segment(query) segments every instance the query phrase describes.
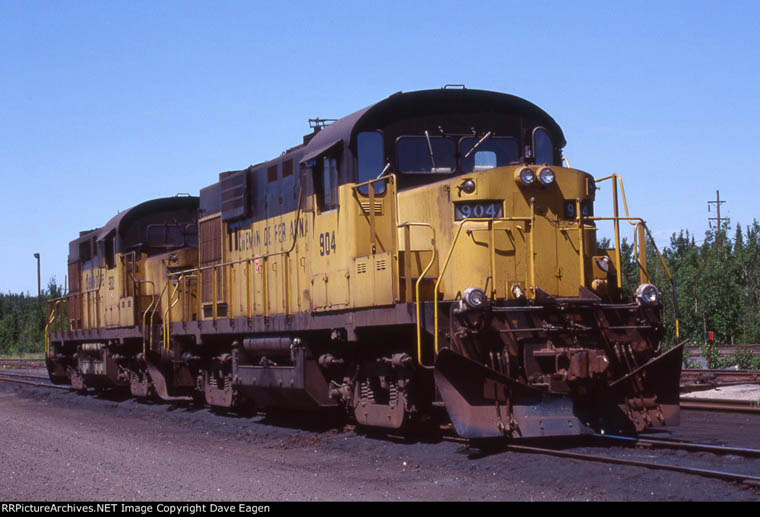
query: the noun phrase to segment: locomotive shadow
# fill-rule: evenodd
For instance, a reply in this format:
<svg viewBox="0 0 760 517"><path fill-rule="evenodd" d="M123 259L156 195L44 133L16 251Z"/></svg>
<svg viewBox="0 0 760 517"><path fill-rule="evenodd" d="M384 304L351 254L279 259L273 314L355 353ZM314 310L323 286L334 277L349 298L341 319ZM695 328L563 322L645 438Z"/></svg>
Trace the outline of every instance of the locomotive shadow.
<svg viewBox="0 0 760 517"><path fill-rule="evenodd" d="M345 414L338 410L331 410L310 412L282 409L269 409L265 412L258 412L250 410L261 419L251 423L275 427L309 431L318 433L333 432L343 432L347 431L347 419Z"/></svg>
<svg viewBox="0 0 760 517"><path fill-rule="evenodd" d="M120 403L132 399L131 394L127 391L116 389L109 389L111 388L97 390L89 387L86 391L73 391L74 394L81 397L90 397L111 402L115 402Z"/></svg>
<svg viewBox="0 0 760 517"><path fill-rule="evenodd" d="M364 437L368 439L400 444L410 445L417 444L436 444L446 440L447 433L433 422L427 423L422 422L420 423L410 423L402 430L395 431L387 429L363 427L357 427L354 431L356 435Z"/></svg>
<svg viewBox="0 0 760 517"><path fill-rule="evenodd" d="M541 448L550 448L554 450L562 450L575 449L581 447L598 447L602 445L598 439L590 435L581 435L583 436L550 437L523 439L512 440L502 439L496 439L474 440L470 442L465 452L468 452L468 459L476 460L509 452L517 452L525 454L526 452L509 450L511 445L516 445Z"/></svg>

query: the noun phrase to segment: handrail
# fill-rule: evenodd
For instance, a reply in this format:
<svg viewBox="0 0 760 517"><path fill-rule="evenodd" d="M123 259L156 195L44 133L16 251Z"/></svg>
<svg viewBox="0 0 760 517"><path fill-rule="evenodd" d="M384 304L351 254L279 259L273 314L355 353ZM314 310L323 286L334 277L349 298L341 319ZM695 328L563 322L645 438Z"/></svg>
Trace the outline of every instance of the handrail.
<svg viewBox="0 0 760 517"><path fill-rule="evenodd" d="M408 234L410 226L415 226L426 227L430 229L432 233L431 244L431 250L432 254L431 259L418 278L415 285L416 319L417 341L417 360L419 365L424 368L433 368L433 366L428 366L423 363L422 356L422 326L420 289L423 279L434 263L437 257L437 253L435 245L435 229L432 224L419 222L406 222L398 225L398 228L406 228ZM410 254L409 243L410 239L407 239L406 253ZM411 281L411 277L407 277L407 282ZM408 257L405 263L409 262Z"/></svg>
<svg viewBox="0 0 760 517"><path fill-rule="evenodd" d="M45 327L45 355L47 358L50 354L50 327L56 319L57 309L58 305L63 301L63 298L56 300L50 313L48 317L48 322Z"/></svg>
<svg viewBox="0 0 760 517"><path fill-rule="evenodd" d="M646 263L646 244L643 234L648 235L667 277L671 283L673 294L675 329L675 338L680 339L680 316L678 306L676 282L645 221L640 218L634 218L630 216L626 195L622 178L617 174L612 174L594 181L598 183L611 179L613 180L613 196L614 218L606 218L589 217L585 219L596 220L615 220L615 227L617 282L618 289L622 289L622 266L619 225L619 220L626 220L635 227L637 234L643 228L642 236L639 240L645 241L637 243L639 251L637 263L648 279L650 277ZM619 182L626 218L619 217L618 208L618 199L617 188Z"/></svg>
<svg viewBox="0 0 760 517"><path fill-rule="evenodd" d="M150 318L149 335L149 344L152 351L153 348L153 321L155 313L158 308L159 304L157 302L152 310ZM157 299L160 300L163 296L166 291L171 280L171 275L168 275L160 294L159 294ZM144 343L144 353L145 351L145 341Z"/></svg>
<svg viewBox="0 0 760 517"><path fill-rule="evenodd" d="M191 274L183 275L179 277L173 291L169 296L167 300L167 307L164 313L162 321L163 323L164 349L168 351L171 347L171 309L180 301L180 297L178 296L174 299L178 292L181 284L189 278L197 278L197 275ZM186 316L184 313L182 317Z"/></svg>
<svg viewBox="0 0 760 517"><path fill-rule="evenodd" d="M152 313L151 316L151 325L149 329L146 329L146 321L147 315L153 308L155 303L157 307L157 298L155 291L155 284L151 281L144 281L149 283L153 286L153 290L151 302L147 308L143 311L142 318L142 326L143 348L143 357L145 357L147 350L146 334L148 331L152 333ZM152 340L151 343L152 346Z"/></svg>
<svg viewBox="0 0 760 517"><path fill-rule="evenodd" d="M489 232L491 232L494 224L502 222L523 222L530 223L531 227L530 243L531 255L530 259L531 267L531 275L535 275L533 263L535 259L533 252L533 231L535 219L535 214L533 210L534 203L531 201L531 217L519 217L497 218L492 219L486 218L470 218L462 220L451 244L447 255L443 265L439 273L434 290L434 347L435 355L439 354L439 336L438 297L440 284L445 273L462 230L469 223L488 223L489 227ZM496 251L490 247L489 252L493 254ZM530 285L531 290L535 290L535 284ZM495 284L495 279L492 277L492 284ZM534 277L530 280L533 283ZM496 272L492 270L492 275Z"/></svg>

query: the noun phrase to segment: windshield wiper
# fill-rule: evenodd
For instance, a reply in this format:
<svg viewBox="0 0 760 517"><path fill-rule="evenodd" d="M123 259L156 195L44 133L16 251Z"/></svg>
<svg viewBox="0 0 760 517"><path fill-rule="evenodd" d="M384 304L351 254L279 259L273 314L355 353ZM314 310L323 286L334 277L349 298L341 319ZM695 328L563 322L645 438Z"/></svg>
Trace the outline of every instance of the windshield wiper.
<svg viewBox="0 0 760 517"><path fill-rule="evenodd" d="M435 171L437 169L436 166L435 162L434 155L430 138L429 133L426 129L425 132L425 136L427 141L430 159L431 159L432 167L431 171Z"/></svg>
<svg viewBox="0 0 760 517"><path fill-rule="evenodd" d="M479 141L475 143L471 149L466 153L464 157L465 159L469 157L482 143L492 135L492 131L488 131Z"/></svg>
<svg viewBox="0 0 760 517"><path fill-rule="evenodd" d="M377 179L379 179L390 169L391 165L389 161L384 167L380 173L376 178Z"/></svg>

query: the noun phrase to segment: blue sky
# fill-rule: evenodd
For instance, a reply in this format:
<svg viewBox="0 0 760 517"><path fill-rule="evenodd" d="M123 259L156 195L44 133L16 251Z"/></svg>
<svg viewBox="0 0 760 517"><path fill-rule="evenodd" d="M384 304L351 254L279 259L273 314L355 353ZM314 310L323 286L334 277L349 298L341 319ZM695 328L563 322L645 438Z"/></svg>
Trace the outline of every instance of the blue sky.
<svg viewBox="0 0 760 517"><path fill-rule="evenodd" d="M622 174L632 211L646 219L661 244L683 227L701 239L707 226L707 203L720 189L724 214L744 226L760 216L758 170L751 156L759 140L760 2L656 2L466 1L408 2L106 1L0 1L0 172L3 194L0 209L0 292L36 291L36 252L41 253L43 284L53 276L62 284L66 273L67 244L79 231L102 225L117 212L147 199L185 192L196 194L220 173L272 158L301 141L309 117L339 118L400 90L436 88L452 83L516 94L541 106L563 127L568 141L565 153L572 165L600 177L615 172Z"/></svg>

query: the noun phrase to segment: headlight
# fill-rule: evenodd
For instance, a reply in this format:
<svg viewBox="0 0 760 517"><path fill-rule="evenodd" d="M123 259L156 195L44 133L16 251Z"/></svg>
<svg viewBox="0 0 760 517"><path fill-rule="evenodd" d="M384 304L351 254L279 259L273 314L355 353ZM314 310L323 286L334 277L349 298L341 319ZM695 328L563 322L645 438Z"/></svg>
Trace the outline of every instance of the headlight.
<svg viewBox="0 0 760 517"><path fill-rule="evenodd" d="M555 182L555 174L553 170L549 168L543 168L539 174L539 178L540 182L544 185L549 185Z"/></svg>
<svg viewBox="0 0 760 517"><path fill-rule="evenodd" d="M485 292L481 289L477 287L470 287L464 291L462 298L466 305L474 309L480 309L486 307L488 303L488 299Z"/></svg>
<svg viewBox="0 0 760 517"><path fill-rule="evenodd" d="M635 293L635 297L640 303L648 305L654 305L659 303L660 298L660 294L658 290L654 285L650 284L641 284L637 289Z"/></svg>
<svg viewBox="0 0 760 517"><path fill-rule="evenodd" d="M516 179L525 186L530 185L534 183L536 179L535 173L532 169L528 168L524 168L519 171Z"/></svg>

